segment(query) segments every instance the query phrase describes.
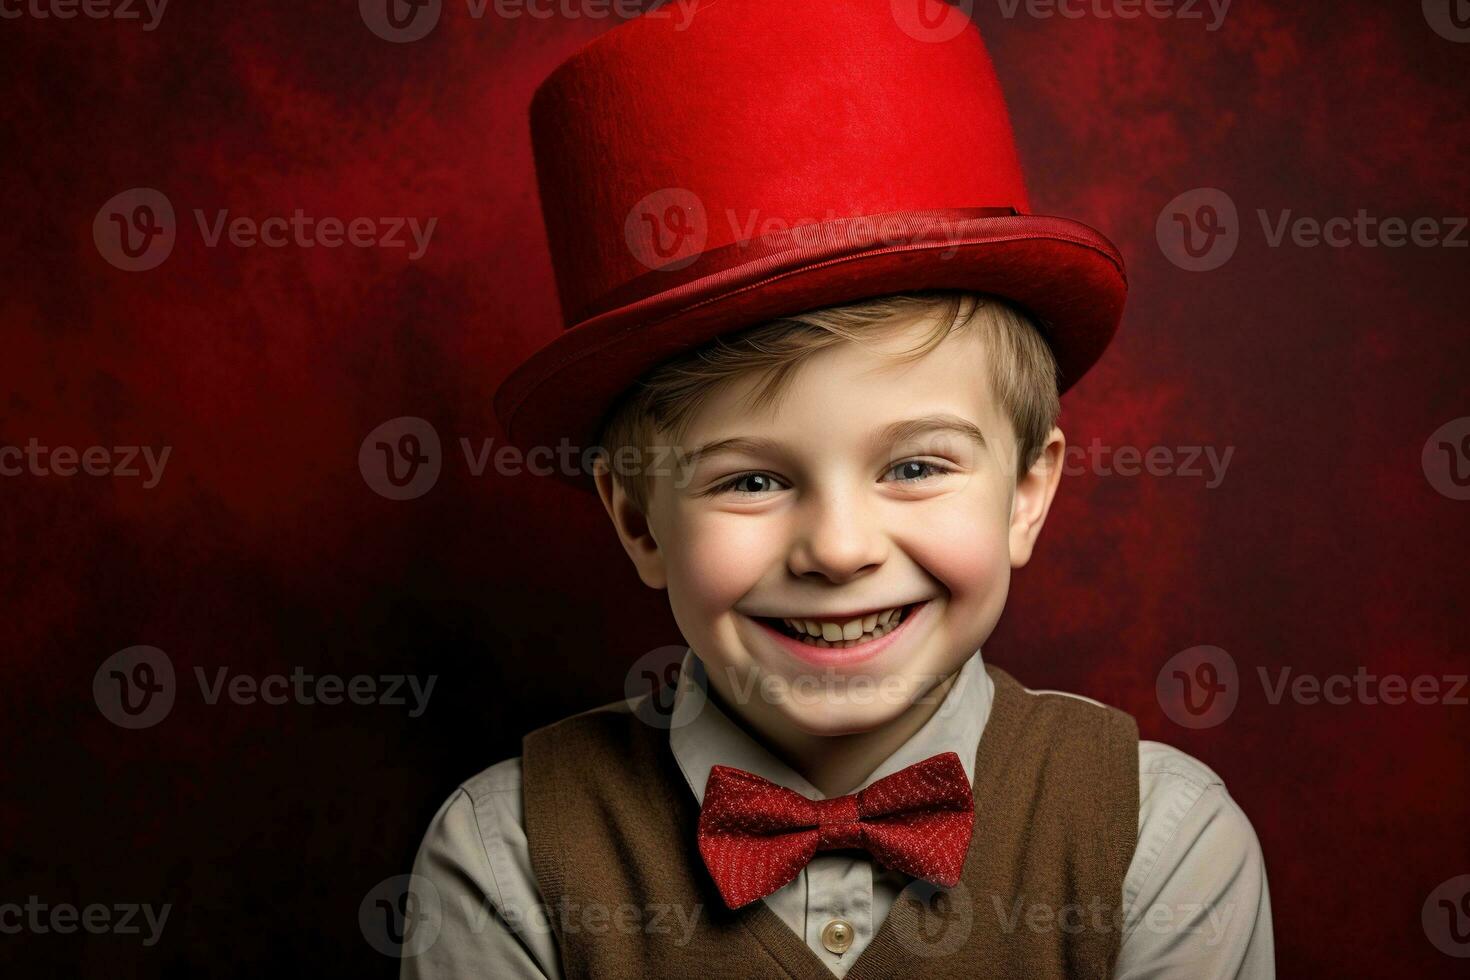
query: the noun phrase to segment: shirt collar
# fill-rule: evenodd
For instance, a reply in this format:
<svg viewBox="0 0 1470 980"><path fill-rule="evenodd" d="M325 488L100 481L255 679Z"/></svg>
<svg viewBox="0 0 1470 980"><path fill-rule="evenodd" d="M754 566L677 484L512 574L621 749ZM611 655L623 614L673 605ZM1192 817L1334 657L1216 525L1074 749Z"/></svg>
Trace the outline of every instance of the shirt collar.
<svg viewBox="0 0 1470 980"><path fill-rule="evenodd" d="M767 749L738 720L725 713L707 696L708 680L705 664L690 648L683 657L670 720L670 748L691 790L702 806L704 790L712 765L721 764L742 769L816 800L825 796ZM946 751L956 751L972 784L974 761L993 698L993 687L978 648L964 664L943 702L925 724L872 772L857 790L917 762Z"/></svg>

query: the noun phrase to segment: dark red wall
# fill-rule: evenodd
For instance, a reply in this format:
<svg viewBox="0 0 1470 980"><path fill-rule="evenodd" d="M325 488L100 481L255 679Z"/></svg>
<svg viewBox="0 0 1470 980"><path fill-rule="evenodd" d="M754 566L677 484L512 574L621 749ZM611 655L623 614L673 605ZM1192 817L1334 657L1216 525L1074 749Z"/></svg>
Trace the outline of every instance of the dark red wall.
<svg viewBox="0 0 1470 980"><path fill-rule="evenodd" d="M25 474L0 478L0 734L0 901L174 905L158 944L118 935L0 935L0 955L94 976L269 975L300 959L363 976L397 969L363 940L357 907L379 880L407 870L428 818L460 779L512 754L524 730L620 696L630 662L679 638L664 601L638 584L595 500L542 478L469 474L456 440L501 437L488 408L493 385L558 323L524 120L532 88L560 60L612 20L472 18L454 2L424 40L392 45L368 31L354 3L173 3L151 32L138 21L22 17L1 22L0 445L171 447L163 479ZM1065 480L1035 563L1021 575L988 655L1032 685L1086 693L1132 711L1146 736L1171 742L1215 767L1255 823L1267 858L1282 976L1451 976L1464 964L1433 946L1420 912L1439 883L1470 871L1470 706L1271 703L1257 673L1455 675L1470 671L1462 625L1469 504L1420 457L1435 430L1468 414L1467 256L1462 247L1271 247L1256 215L1462 217L1470 208L1470 46L1436 34L1419 4L1236 2L1217 31L1201 20L1007 17L998 2L976 7L1010 101L1037 211L1072 216L1104 230L1127 256L1132 289L1122 334L1102 363L1066 400L1064 426L1076 445L1234 448L1224 481L1084 472ZM404 674L438 678L422 717L391 706L206 704L192 680L195 667L239 673ZM429 249L205 247L193 209L250 216L437 217ZM444 474L423 497L394 502L372 491L358 467L358 448L371 429L400 415L428 419L444 442ZM174 251L150 272L117 269L94 244L93 219L112 196L136 186L161 190L179 216ZM180 681L175 707L158 725L130 731L108 721L92 691L102 661L135 644L164 650ZM1212 728L1186 729L1164 712L1154 682L1170 656L1201 644L1225 649L1238 671L1235 712ZM1238 208L1235 255L1213 272L1180 269L1155 235L1158 216L1180 193L1219 187Z"/></svg>

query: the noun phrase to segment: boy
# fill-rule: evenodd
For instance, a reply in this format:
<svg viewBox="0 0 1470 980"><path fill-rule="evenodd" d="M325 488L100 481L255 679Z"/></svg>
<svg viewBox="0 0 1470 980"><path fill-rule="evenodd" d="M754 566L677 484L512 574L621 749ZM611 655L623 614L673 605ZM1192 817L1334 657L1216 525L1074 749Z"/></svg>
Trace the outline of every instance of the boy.
<svg viewBox="0 0 1470 980"><path fill-rule="evenodd" d="M514 373L496 399L509 433L525 445L586 438L607 449L591 480L642 582L665 591L686 642L670 716L652 725L643 699L592 710L526 735L522 753L465 782L434 817L415 865L416 883L439 900L432 941L406 945L403 976L650 977L1273 976L1269 901L1260 850L1249 823L1211 770L1171 748L1139 740L1132 718L1081 697L1028 690L980 657L1003 608L1011 571L1028 563L1060 478L1059 394L1097 359L1116 327L1125 287L1118 253L1098 233L1073 221L1030 215L1002 101L975 28L944 23L948 7L856 0L834 3L722 0L698 9L685 29L648 15L609 32L560 67L531 106L538 174L568 330Z"/></svg>

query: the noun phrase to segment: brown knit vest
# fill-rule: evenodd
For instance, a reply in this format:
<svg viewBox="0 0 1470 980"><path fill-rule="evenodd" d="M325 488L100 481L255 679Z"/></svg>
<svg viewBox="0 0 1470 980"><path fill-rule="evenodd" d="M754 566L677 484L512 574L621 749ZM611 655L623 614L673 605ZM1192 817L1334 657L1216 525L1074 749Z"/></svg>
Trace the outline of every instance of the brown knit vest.
<svg viewBox="0 0 1470 980"><path fill-rule="evenodd" d="M847 975L850 980L893 977L972 978L1110 977L1119 950L1123 878L1135 851L1138 801L1137 725L1124 713L1063 695L1028 693L1004 671L988 666L996 694L974 765L975 828L959 887L946 891L916 880L905 890ZM834 975L762 900L732 912L723 905L694 842L699 808L670 751L667 732L645 724L620 701L531 732L523 739L523 790L530 857L568 978L792 978L828 980Z"/></svg>

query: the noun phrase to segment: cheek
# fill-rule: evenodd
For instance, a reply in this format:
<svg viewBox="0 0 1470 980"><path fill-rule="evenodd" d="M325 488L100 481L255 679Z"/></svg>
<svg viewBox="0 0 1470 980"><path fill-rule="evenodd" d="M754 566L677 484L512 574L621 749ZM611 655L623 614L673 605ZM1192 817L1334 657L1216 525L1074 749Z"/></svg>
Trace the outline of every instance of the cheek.
<svg viewBox="0 0 1470 980"><path fill-rule="evenodd" d="M722 515L704 515L674 529L667 539L674 543L667 557L669 595L672 606L698 612L703 616L717 615L735 605L757 584L764 570L779 558L779 537L772 528L762 527L766 522Z"/></svg>
<svg viewBox="0 0 1470 980"><path fill-rule="evenodd" d="M1002 602L1009 582L1010 560L1007 525L1000 515L970 508L926 515L909 539L907 549L912 557L949 592L955 605L993 601L997 592Z"/></svg>

